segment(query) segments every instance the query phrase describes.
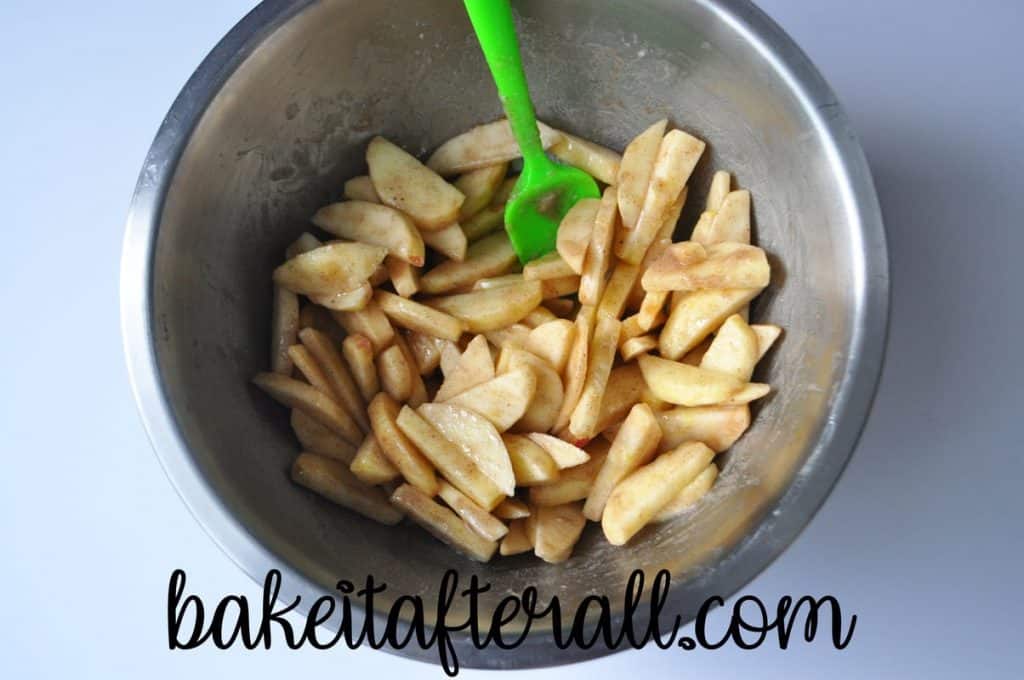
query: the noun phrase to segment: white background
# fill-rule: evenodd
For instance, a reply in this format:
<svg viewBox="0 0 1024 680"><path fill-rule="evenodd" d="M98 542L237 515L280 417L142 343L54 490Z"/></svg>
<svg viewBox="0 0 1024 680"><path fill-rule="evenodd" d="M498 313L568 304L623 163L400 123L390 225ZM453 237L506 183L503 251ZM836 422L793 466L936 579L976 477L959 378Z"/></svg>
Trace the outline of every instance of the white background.
<svg viewBox="0 0 1024 680"><path fill-rule="evenodd" d="M1019 44L1024 22L1017 2L874 2L766 0L761 4L801 44L831 82L855 124L871 163L887 220L894 287L889 359L874 413L852 464L821 512L795 544L745 591L771 601L783 594L834 594L860 621L850 649L838 653L822 642L789 649L631 652L576 666L533 672L532 677L621 677L642 670L651 677L751 678L1018 678L1024 665L1019 637L1021 530L1021 307L1024 117ZM209 49L252 5L251 0L0 2L0 131L0 234L0 358L0 433L6 449L0 477L1 584L0 676L15 678L325 677L440 677L439 669L372 651L166 651L165 584L172 569L182 566L207 600L234 591L256 598L258 589L214 546L178 500L149 448L128 389L118 328L118 259L127 203L148 144L178 90Z"/></svg>

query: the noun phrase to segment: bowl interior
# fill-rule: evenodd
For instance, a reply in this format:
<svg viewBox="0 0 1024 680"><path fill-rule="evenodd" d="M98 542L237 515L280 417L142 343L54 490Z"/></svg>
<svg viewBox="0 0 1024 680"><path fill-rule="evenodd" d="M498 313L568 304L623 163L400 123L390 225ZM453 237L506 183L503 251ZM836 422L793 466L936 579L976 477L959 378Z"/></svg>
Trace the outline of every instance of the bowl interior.
<svg viewBox="0 0 1024 680"><path fill-rule="evenodd" d="M282 409L252 387L249 379L267 366L272 270L318 206L339 198L344 179L365 172L363 155L368 138L379 133L422 155L457 132L502 115L494 89L459 2L335 1L298 4L287 19L247 39L238 68L216 75L224 81L191 134L163 202L152 267L153 342L163 387L195 467L234 517L270 553L309 582L330 590L341 577L361 582L368 570L393 593L424 594L429 602L445 569L482 575L497 597L533 585L571 605L589 593L607 593L616 604L630 571L669 569L678 585L673 595L682 612L710 593L729 594L783 546L769 546L761 563L733 567L745 544L771 533L774 504L825 455L837 396L847 377L866 283L856 208L833 143L787 72L746 35L742 16L699 2L599 2L570 0L518 2L525 63L539 115L545 122L621 151L631 137L661 116L708 141L708 150L694 177L679 236L685 237L700 211L712 171L726 168L753 196L756 241L773 256L774 284L755 304L752 318L784 326L784 338L759 367L756 379L773 384L775 392L755 408L755 424L723 460L722 476L696 513L644 531L626 548L610 547L592 524L568 563L551 567L527 555L482 566L467 562L415 527L383 528L314 496L288 481L287 470L298 449Z"/></svg>

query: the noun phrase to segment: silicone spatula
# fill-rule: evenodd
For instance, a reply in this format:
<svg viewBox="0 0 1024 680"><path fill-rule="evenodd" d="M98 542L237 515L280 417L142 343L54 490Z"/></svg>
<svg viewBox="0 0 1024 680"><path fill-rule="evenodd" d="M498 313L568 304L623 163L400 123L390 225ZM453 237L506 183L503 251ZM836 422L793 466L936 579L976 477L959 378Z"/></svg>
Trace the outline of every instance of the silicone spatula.
<svg viewBox="0 0 1024 680"><path fill-rule="evenodd" d="M596 183L587 173L575 168L558 164L550 160L543 149L521 59L514 21L509 0L464 0L468 14L495 82L505 112L522 153L523 168L505 208L505 229L520 260L524 263L555 250L558 225L568 210L581 198L596 198L601 195Z"/></svg>

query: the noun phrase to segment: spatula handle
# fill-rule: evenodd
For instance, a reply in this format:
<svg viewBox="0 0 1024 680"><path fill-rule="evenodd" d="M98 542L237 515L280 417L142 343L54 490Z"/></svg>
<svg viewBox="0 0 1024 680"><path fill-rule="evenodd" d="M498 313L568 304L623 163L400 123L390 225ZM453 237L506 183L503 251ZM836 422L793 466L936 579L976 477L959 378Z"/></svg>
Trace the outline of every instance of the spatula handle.
<svg viewBox="0 0 1024 680"><path fill-rule="evenodd" d="M548 161L543 149L525 74L523 69L512 11L508 0L464 0L468 14L497 87L499 95L526 164L540 165Z"/></svg>

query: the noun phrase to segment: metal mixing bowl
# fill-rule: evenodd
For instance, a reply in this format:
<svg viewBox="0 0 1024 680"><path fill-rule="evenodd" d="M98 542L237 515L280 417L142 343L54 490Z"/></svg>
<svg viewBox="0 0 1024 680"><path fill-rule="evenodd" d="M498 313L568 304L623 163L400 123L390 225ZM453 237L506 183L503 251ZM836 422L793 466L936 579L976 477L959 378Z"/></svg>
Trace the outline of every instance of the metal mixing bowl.
<svg viewBox="0 0 1024 680"><path fill-rule="evenodd" d="M283 410L250 386L250 377L267 367L272 268L318 206L338 198L343 179L364 172L364 144L377 132L420 154L462 130L501 115L495 91L458 0L267 0L235 27L204 61L172 107L144 164L128 221L121 278L124 338L137 401L162 465L192 512L217 543L248 573L261 581L270 567L285 573L285 598L302 595L307 603L345 577L360 583L368 570L389 585L388 594L433 594L445 568L481 575L499 596L532 584L570 606L589 593L607 593L616 603L631 570L668 568L675 577L668 610L690 616L707 596L733 594L775 558L808 522L840 475L866 419L882 363L888 308L888 264L881 217L867 164L844 113L812 64L775 24L745 0L525 0L518 3L526 68L541 119L620 150L633 135L663 115L709 143L695 177L683 224L694 223L713 169L728 169L754 196L756 241L774 256L773 285L755 304L754 317L782 325L786 334L756 376L776 389L756 410L756 423L723 460L723 475L696 515L643 531L627 548L613 548L592 524L569 562L552 567L528 556L472 565L415 527L383 528L322 500L289 482L286 472L297 450ZM552 665L600 655L603 649L557 651L543 628L538 629L514 652L475 651L464 638L456 642L463 665L495 668ZM436 660L436 652L405 648L405 655Z"/></svg>

